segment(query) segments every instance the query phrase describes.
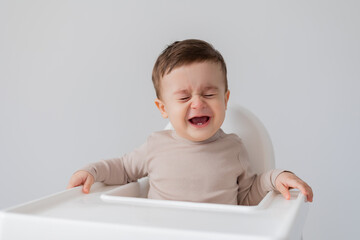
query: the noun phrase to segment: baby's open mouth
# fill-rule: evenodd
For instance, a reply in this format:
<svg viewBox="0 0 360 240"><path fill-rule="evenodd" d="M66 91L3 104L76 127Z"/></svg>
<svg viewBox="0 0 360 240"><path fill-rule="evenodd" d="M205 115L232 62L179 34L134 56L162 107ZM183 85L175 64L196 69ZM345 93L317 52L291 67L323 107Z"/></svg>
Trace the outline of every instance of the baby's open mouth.
<svg viewBox="0 0 360 240"><path fill-rule="evenodd" d="M199 126L206 124L210 119L210 117L206 116L202 116L200 117L194 117L190 119L189 120L190 123L194 125Z"/></svg>

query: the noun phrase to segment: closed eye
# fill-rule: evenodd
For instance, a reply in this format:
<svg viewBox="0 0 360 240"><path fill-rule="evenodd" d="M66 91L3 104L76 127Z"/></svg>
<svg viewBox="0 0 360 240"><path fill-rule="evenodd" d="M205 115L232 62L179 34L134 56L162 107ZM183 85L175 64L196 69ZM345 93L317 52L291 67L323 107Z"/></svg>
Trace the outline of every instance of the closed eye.
<svg viewBox="0 0 360 240"><path fill-rule="evenodd" d="M204 97L209 98L214 97L216 95L214 94L207 94L205 95L204 96Z"/></svg>
<svg viewBox="0 0 360 240"><path fill-rule="evenodd" d="M183 97L178 99L181 101L186 101L190 99L190 97Z"/></svg>

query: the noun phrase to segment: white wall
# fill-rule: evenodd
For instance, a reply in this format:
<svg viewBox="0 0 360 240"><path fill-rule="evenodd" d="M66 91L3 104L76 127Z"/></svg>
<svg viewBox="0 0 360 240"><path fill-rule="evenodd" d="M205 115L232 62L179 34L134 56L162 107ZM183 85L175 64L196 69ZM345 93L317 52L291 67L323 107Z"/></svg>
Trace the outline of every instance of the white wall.
<svg viewBox="0 0 360 240"><path fill-rule="evenodd" d="M121 155L143 142L148 134L163 127L165 123L153 104L154 94L151 82L151 72L154 61L163 48L175 40L198 38L209 41L224 54L228 66L231 101L244 105L258 115L268 129L273 139L278 167L292 170L314 187L315 196L304 231L304 239L353 239L360 234L357 226L359 190L357 178L359 166L360 106L359 90L360 86L360 3L356 1L161 1L105 1L24 1L4 0L0 4L0 209L62 190L66 187L69 178L75 170L89 162Z"/></svg>

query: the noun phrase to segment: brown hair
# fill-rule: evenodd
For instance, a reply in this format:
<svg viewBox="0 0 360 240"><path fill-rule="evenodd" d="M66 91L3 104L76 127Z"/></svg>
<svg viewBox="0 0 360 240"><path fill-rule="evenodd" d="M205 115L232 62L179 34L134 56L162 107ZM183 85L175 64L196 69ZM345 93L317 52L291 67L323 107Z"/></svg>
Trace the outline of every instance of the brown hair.
<svg viewBox="0 0 360 240"><path fill-rule="evenodd" d="M167 47L160 55L157 59L154 66L152 74L152 79L154 87L156 92L156 96L160 99L160 81L163 76L170 73L174 68L189 64L196 62L212 61L220 64L225 77L225 91L229 90L228 89L227 76L227 71L225 62L221 54L210 44L204 41L195 39L187 39L189 40L176 41Z"/></svg>

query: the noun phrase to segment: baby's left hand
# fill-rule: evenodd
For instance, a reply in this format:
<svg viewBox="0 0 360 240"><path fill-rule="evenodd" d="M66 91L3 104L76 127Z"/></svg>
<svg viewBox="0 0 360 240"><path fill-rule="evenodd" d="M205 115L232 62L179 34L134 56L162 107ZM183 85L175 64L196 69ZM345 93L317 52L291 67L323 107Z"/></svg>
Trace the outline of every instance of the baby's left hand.
<svg viewBox="0 0 360 240"><path fill-rule="evenodd" d="M281 172L283 173L279 174L275 181L275 184L278 191L288 200L290 199L290 194L289 189L295 188L299 189L302 193L302 194L306 196L308 202L312 202L313 200L313 193L311 187L306 183L299 178L294 174L290 172Z"/></svg>

